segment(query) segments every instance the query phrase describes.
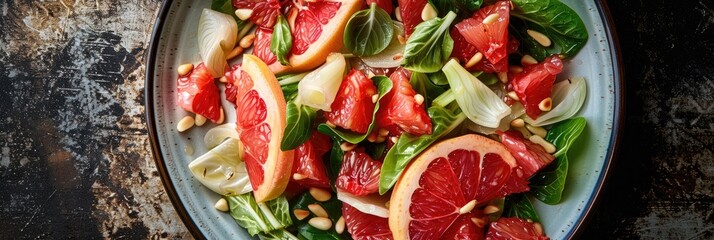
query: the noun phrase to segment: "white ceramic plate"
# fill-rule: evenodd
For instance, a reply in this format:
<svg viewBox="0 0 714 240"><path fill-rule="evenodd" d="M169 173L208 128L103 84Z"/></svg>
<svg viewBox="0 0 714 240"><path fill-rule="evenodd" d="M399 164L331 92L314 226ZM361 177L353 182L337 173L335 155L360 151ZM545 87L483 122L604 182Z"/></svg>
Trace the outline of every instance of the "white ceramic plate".
<svg viewBox="0 0 714 240"><path fill-rule="evenodd" d="M189 162L206 151L202 141L204 133L211 128L210 124L180 134L176 129L176 123L188 113L176 105L176 68L182 63L200 63L196 41L197 23L202 9L210 7L210 1L166 0L163 4L155 24L148 54L146 82L146 105L147 123L158 170L171 200L188 229L196 238L219 239L246 239L251 237L228 215L215 210L212 206L220 196L203 186L193 178L187 166ZM565 63L566 69L560 76L582 76L587 79L588 97L579 115L585 117L589 123L569 155L571 161L563 202L553 206L543 204L538 201L533 202L543 222L547 235L553 239L569 239L578 234L595 202L605 180L617 143L622 114L622 83L617 46L607 8L600 0L563 0L581 16L590 34L588 42L579 54ZM235 115L225 101L226 122L235 122ZM193 148L193 155L187 154L187 148Z"/></svg>

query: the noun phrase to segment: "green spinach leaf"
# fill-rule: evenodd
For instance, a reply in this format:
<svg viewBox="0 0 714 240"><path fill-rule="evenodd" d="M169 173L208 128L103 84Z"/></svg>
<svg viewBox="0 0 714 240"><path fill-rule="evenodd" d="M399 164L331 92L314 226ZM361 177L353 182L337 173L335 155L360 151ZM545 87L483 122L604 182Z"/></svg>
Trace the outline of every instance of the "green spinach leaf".
<svg viewBox="0 0 714 240"><path fill-rule="evenodd" d="M298 105L291 101L287 103L286 110L286 125L281 143L281 150L286 151L294 149L309 139L312 131L312 126L316 116L316 110L306 105Z"/></svg>
<svg viewBox="0 0 714 240"><path fill-rule="evenodd" d="M431 0L432 5L436 8L437 12L441 13L446 13L452 11L458 14L463 17L470 17L471 13L479 9L483 1L481 0ZM446 14L439 15L442 16Z"/></svg>
<svg viewBox="0 0 714 240"><path fill-rule="evenodd" d="M376 76L372 78L372 80L377 88L379 95L378 100L373 111L371 124L370 124L367 132L363 134L357 133L347 130L339 129L331 127L323 123L318 126L318 130L324 134L331 136L334 138L339 138L351 143L356 144L364 140L369 134L373 129L375 124L376 114L380 106L379 101L385 95L392 89L392 83L390 79L384 76Z"/></svg>
<svg viewBox="0 0 714 240"><path fill-rule="evenodd" d="M288 23L282 15L278 15L277 20L273 28L273 32L270 45L270 51L275 54L279 62L283 65L288 65L288 54L290 53L292 46L292 37Z"/></svg>
<svg viewBox="0 0 714 240"><path fill-rule="evenodd" d="M450 87L447 85L437 85L429 78L427 74L422 73L418 72L413 72L410 79L410 83L415 91L423 96L424 96L426 105L430 106L432 101L437 97L446 91Z"/></svg>
<svg viewBox="0 0 714 240"><path fill-rule="evenodd" d="M295 236L288 231L284 229L279 229L281 230L276 230L266 233L260 233L258 237L262 240L298 240L299 238Z"/></svg>
<svg viewBox="0 0 714 240"><path fill-rule="evenodd" d="M379 186L380 194L385 194L396 182L399 177L410 161L418 155L433 143L450 132L462 123L467 118L459 109L453 110L449 110L444 107L437 105L432 105L428 110L428 114L432 122L433 126L432 134L415 137L405 133L399 137L396 143L387 153L383 162L380 175Z"/></svg>
<svg viewBox="0 0 714 240"><path fill-rule="evenodd" d="M333 146L330 153L329 159L328 170L328 174L330 178L331 186L333 186L333 191L335 187L334 183L340 171L344 156L344 152L340 146L343 140L337 136L333 136Z"/></svg>
<svg viewBox="0 0 714 240"><path fill-rule="evenodd" d="M556 204L560 202L565 185L566 178L568 170L568 158L566 154L572 144L583 131L587 122L583 117L578 117L557 123L553 128L549 130L545 139L555 145L558 150L554 155L557 158L553 162L530 178L530 182L531 192L535 194L536 198L547 204Z"/></svg>
<svg viewBox="0 0 714 240"><path fill-rule="evenodd" d="M299 81L303 79L308 73L306 72L304 73L290 74L281 76L277 78L285 99L288 102L293 101L297 97L298 89L298 85Z"/></svg>
<svg viewBox="0 0 714 240"><path fill-rule="evenodd" d="M309 216L302 220L298 220L292 213L297 209L308 210L308 205L313 204L318 204L323 207L334 224L342 215L342 202L336 198L336 194L333 194L330 200L323 202L319 202L312 197L307 191L291 201L290 208L290 212L293 220L297 226L300 239L345 239L348 234L346 230L342 235L335 232L334 227L326 231L315 228L308 224L309 219L316 216L311 211Z"/></svg>
<svg viewBox="0 0 714 240"><path fill-rule="evenodd" d="M449 58L453 49L454 43L449 31L451 24L456 19L456 13L450 12L443 18L435 18L421 23L416 26L412 34L407 41L405 48L403 67L416 72L430 73L439 71L444 64Z"/></svg>
<svg viewBox="0 0 714 240"><path fill-rule="evenodd" d="M528 197L525 193L520 193L518 194L513 194L506 197L504 209L503 216L508 217L517 217L523 219L529 219L535 222L540 222L539 216L533 206Z"/></svg>
<svg viewBox="0 0 714 240"><path fill-rule="evenodd" d="M511 12L511 16L522 21L511 21L514 26L518 29L518 35L525 48L532 56L540 61L549 55L556 54L560 54L567 57L574 56L586 43L588 39L588 33L584 23L575 11L563 3L557 0L513 0L512 3L516 6L516 10ZM525 33L528 28L544 34L549 37L554 44L548 47L543 47Z"/></svg>
<svg viewBox="0 0 714 240"><path fill-rule="evenodd" d="M394 31L393 24L390 15L385 11L377 6L376 3L372 3L368 9L359 11L352 15L348 22L344 32L344 45L352 54L359 56L370 56L382 52L390 43L393 37Z"/></svg>
<svg viewBox="0 0 714 240"><path fill-rule="evenodd" d="M247 230L251 236L260 233L268 233L274 230L282 229L292 225L292 221L287 210L289 207L286 198L282 196L266 203L257 203L250 192L245 194L230 196L226 196L226 199L229 204L230 214L239 225Z"/></svg>

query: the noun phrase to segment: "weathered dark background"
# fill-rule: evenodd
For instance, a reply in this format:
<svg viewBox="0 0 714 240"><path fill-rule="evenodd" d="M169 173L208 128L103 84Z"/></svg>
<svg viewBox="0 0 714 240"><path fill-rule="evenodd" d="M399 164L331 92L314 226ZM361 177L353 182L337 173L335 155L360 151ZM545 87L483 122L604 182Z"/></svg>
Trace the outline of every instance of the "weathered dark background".
<svg viewBox="0 0 714 240"><path fill-rule="evenodd" d="M4 1L0 2L0 177L0 238L191 238L166 197L155 169L145 128L143 100L144 60L153 21L161 3L157 1L126 0L114 1ZM714 101L714 0L682 1L660 0L619 1L609 0L616 24L624 57L627 92L627 114L621 151L602 200L584 235L589 238L660 239L714 239Z"/></svg>

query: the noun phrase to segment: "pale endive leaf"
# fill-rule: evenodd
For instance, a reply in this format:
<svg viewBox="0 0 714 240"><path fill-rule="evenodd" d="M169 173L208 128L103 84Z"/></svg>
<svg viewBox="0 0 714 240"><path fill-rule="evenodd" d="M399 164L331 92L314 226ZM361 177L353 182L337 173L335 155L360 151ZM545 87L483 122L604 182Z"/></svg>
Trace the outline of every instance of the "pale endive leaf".
<svg viewBox="0 0 714 240"><path fill-rule="evenodd" d="M394 32L393 37L389 45L384 50L379 53L375 55L369 56L363 56L359 58L364 62L365 65L375 68L392 68L400 66L404 59L403 57L397 57L404 54L405 45L399 42L398 36L403 36L404 32L403 25L401 22L393 21Z"/></svg>
<svg viewBox="0 0 714 240"><path fill-rule="evenodd" d="M227 63L226 56L235 46L237 39L237 33L238 29L237 24L232 16L216 11L209 9L203 9L202 13L199 19L198 28L198 41L199 53L210 73L215 77L219 77L223 75Z"/></svg>
<svg viewBox="0 0 714 240"><path fill-rule="evenodd" d="M239 135L236 129L237 125L234 123L227 123L215 127L206 132L204 136L204 143L207 149L212 149L217 146L221 143L228 138L232 138L239 139ZM242 155L241 158L242 160Z"/></svg>
<svg viewBox="0 0 714 240"><path fill-rule="evenodd" d="M553 124L573 117L581 108L585 100L587 93L586 80L581 77L574 77L574 78L556 83L553 87L551 97L553 106L552 110L541 115L535 120L528 117L524 119L528 123L535 126L543 126Z"/></svg>
<svg viewBox="0 0 714 240"><path fill-rule="evenodd" d="M246 193L252 191L252 187L249 180L245 165L241 158L243 149L239 139L233 138L228 138L221 144L194 160L189 164L189 168L195 178L208 188L222 195L233 195Z"/></svg>
<svg viewBox="0 0 714 240"><path fill-rule="evenodd" d="M503 118L500 122L499 126L496 128L491 128L480 125L469 121L469 122L465 123L466 128L472 131L483 134L487 135L496 133L497 130L505 131L509 129L511 121L515 119L520 117L525 114L525 109L520 102L515 102L511 107L511 113L507 116Z"/></svg>
<svg viewBox="0 0 714 240"><path fill-rule="evenodd" d="M324 111L331 111L330 107L335 98L336 95L343 78L346 66L346 62L344 56L339 53L333 53L328 56L328 61L324 64L306 75L298 84L298 99L296 99L296 104L302 104L316 109L320 109Z"/></svg>
<svg viewBox="0 0 714 240"><path fill-rule="evenodd" d="M465 69L454 59L445 64L442 70L446 76L450 85L456 100L463 112L470 120L477 124L491 128L497 128L504 117L508 116L511 112L511 108L487 86Z"/></svg>

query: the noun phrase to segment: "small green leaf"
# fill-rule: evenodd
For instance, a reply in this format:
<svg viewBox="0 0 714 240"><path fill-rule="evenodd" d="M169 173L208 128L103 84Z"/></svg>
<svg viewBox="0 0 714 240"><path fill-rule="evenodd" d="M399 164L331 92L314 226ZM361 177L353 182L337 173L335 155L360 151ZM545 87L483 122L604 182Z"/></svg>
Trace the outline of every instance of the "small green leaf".
<svg viewBox="0 0 714 240"><path fill-rule="evenodd" d="M225 197L229 205L230 210L230 214L239 225L247 230L253 236L259 233L267 233L275 230L284 228L292 225L292 221L287 210L289 208L287 200L283 196L265 203L257 203L250 192L245 194Z"/></svg>
<svg viewBox="0 0 714 240"><path fill-rule="evenodd" d="M384 76L376 76L372 78L372 80L377 88L379 95L378 100L373 111L372 120L366 133L362 134L346 130L334 128L327 125L323 123L318 126L318 130L324 134L331 136L334 138L338 138L351 143L356 144L362 141L371 133L373 129L375 124L376 114L380 107L379 101L385 95L392 89L392 83L390 79Z"/></svg>
<svg viewBox="0 0 714 240"><path fill-rule="evenodd" d="M458 14L463 17L470 17L470 14L479 9L483 1L481 0L430 0L431 4L436 8L439 13L445 13L452 11ZM441 14L440 16L446 15L445 14Z"/></svg>
<svg viewBox="0 0 714 240"><path fill-rule="evenodd" d="M311 204L319 204L328 213L328 217L335 223L342 215L342 202L336 198L336 194L333 194L330 200L323 202L319 202L312 197L309 192L305 192L292 200L290 206L290 214L297 227L300 239L346 239L348 235L346 230L342 235L335 232L334 227L326 231L315 228L311 226L307 223L309 219L315 216L312 212L309 216L302 220L297 220L294 215L294 210L298 209L309 210L307 206Z"/></svg>
<svg viewBox="0 0 714 240"><path fill-rule="evenodd" d="M291 50L292 46L292 37L289 26L286 20L282 15L278 15L277 20L273 28L273 32L271 40L270 49L273 54L275 54L279 62L283 65L288 65L288 55Z"/></svg>
<svg viewBox="0 0 714 240"><path fill-rule="evenodd" d="M333 136L333 146L330 153L328 170L328 174L330 178L331 186L335 187L334 183L340 171L344 156L344 152L339 145L344 141L337 136Z"/></svg>
<svg viewBox="0 0 714 240"><path fill-rule="evenodd" d="M417 72L430 73L439 71L444 64L449 58L453 49L454 42L450 35L449 31L451 23L455 20L457 14L450 12L443 18L435 18L421 23L416 26L413 33L408 39L405 47L404 60L403 64L404 68Z"/></svg>
<svg viewBox="0 0 714 240"><path fill-rule="evenodd" d="M415 137L405 133L401 135L394 146L390 149L385 157L381 170L379 184L379 188L380 194L385 194L396 182L410 161L435 142L450 132L462 123L467 117L458 109L452 111L437 105L432 105L428 110L428 114L432 122L433 126L432 134Z"/></svg>
<svg viewBox="0 0 714 240"><path fill-rule="evenodd" d="M368 9L359 11L352 15L345 28L344 35L344 45L350 52L357 56L370 56L382 52L390 43L393 37L394 32L393 25L391 18L387 12L377 6L376 3L372 3Z"/></svg>
<svg viewBox="0 0 714 240"><path fill-rule="evenodd" d="M437 85L429 78L427 74L422 73L418 72L412 72L412 75L410 79L410 83L414 90L425 98L426 106L430 106L432 101L437 97L447 90L450 87L447 85Z"/></svg>
<svg viewBox="0 0 714 240"><path fill-rule="evenodd" d="M296 148L301 144L308 140L311 134L313 123L316 117L316 111L310 107L303 105L299 106L292 101L289 101L286 107L286 125L281 143L281 151L288 151Z"/></svg>
<svg viewBox="0 0 714 240"><path fill-rule="evenodd" d="M587 43L588 37L587 29L582 20L575 11L565 4L557 0L512 0L517 9L511 12L511 23L519 31L509 31L516 34L523 44L527 53L540 61L546 57L553 54L559 54L569 57L574 56ZM550 38L553 44L549 47L545 47L539 44L531 37L526 34L527 29L534 30L544 34ZM522 21L515 21L519 19Z"/></svg>
<svg viewBox="0 0 714 240"><path fill-rule="evenodd" d="M515 217L523 219L529 219L535 222L540 222L539 216L527 196L523 193L519 193L517 194L513 194L506 197L503 215L505 217Z"/></svg>
<svg viewBox="0 0 714 240"><path fill-rule="evenodd" d="M298 89L298 83L309 73L305 72L306 73L300 73L284 75L277 78L285 99L288 102L293 101L297 97Z"/></svg>

